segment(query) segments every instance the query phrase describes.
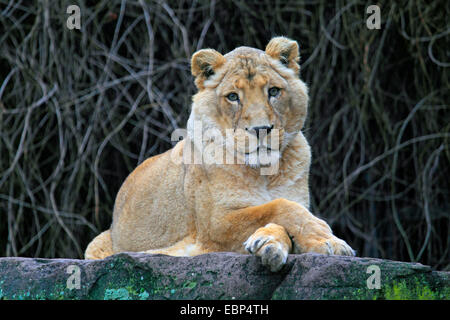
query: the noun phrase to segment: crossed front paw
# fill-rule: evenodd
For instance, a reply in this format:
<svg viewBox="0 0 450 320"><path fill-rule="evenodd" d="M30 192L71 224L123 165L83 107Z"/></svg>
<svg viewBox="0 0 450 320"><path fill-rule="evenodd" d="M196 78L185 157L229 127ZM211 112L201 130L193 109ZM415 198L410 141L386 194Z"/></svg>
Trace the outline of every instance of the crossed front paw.
<svg viewBox="0 0 450 320"><path fill-rule="evenodd" d="M259 229L244 242L245 249L250 253L260 257L262 264L269 268L273 272L279 271L286 263L289 252L291 249L291 241L283 227L271 223Z"/></svg>

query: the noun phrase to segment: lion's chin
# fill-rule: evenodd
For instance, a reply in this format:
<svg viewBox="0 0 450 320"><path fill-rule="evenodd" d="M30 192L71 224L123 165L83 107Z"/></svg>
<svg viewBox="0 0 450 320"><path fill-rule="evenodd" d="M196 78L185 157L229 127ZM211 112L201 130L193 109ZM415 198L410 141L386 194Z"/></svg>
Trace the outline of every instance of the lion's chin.
<svg viewBox="0 0 450 320"><path fill-rule="evenodd" d="M250 153L245 153L245 165L249 166L253 168L268 167L275 165L279 162L280 158L280 152L277 150L273 150L264 148L260 148Z"/></svg>

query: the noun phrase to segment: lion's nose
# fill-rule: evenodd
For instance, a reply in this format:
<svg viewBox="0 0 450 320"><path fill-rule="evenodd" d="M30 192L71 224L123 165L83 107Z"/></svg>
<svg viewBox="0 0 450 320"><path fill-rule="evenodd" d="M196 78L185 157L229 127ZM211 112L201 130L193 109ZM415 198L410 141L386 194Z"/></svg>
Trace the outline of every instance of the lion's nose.
<svg viewBox="0 0 450 320"><path fill-rule="evenodd" d="M260 134L262 138L264 135L269 135L270 131L273 129L273 125L269 125L271 126L256 126L251 128L250 130L247 128L245 129L251 133L256 135L259 140Z"/></svg>

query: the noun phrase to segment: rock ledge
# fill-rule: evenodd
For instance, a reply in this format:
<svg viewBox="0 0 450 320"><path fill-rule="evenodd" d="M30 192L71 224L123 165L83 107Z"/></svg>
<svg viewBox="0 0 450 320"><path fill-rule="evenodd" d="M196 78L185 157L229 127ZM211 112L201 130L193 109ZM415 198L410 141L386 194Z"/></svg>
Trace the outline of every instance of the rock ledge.
<svg viewBox="0 0 450 320"><path fill-rule="evenodd" d="M287 264L279 273L272 273L261 265L259 259L253 256L230 253L213 253L192 257L174 257L162 255L151 255L139 253L120 253L103 260L96 261L65 259L0 258L0 299L103 299L107 300L128 299L325 299L450 299L450 272L434 271L429 267L416 263L409 263L378 259L335 256L326 256L312 253L289 256Z"/></svg>

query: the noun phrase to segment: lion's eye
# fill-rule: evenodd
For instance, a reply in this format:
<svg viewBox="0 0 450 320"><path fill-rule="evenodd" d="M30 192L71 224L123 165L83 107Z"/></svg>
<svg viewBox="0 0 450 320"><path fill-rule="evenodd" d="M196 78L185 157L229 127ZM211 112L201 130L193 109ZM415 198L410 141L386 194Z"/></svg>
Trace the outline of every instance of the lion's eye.
<svg viewBox="0 0 450 320"><path fill-rule="evenodd" d="M229 101L238 101L239 99L239 98L238 94L237 94L233 92L231 93L226 96Z"/></svg>
<svg viewBox="0 0 450 320"><path fill-rule="evenodd" d="M280 91L280 89L276 87L271 87L268 92L268 93L270 97L274 97L278 95Z"/></svg>

